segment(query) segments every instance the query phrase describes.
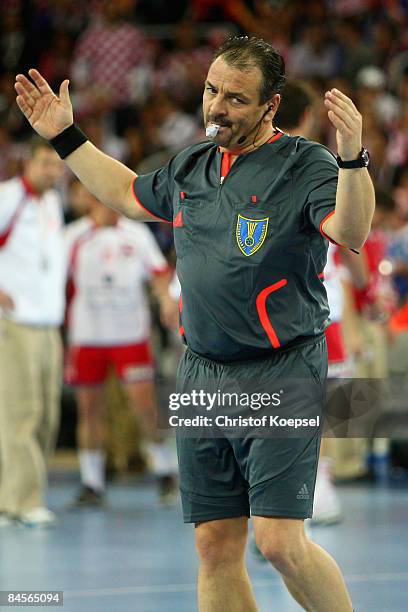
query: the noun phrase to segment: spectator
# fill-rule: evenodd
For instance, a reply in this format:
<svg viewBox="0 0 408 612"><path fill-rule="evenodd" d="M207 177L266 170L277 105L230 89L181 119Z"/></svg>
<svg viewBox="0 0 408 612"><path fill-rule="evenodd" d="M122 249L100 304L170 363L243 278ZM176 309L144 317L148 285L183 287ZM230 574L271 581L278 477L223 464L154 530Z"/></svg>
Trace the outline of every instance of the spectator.
<svg viewBox="0 0 408 612"><path fill-rule="evenodd" d="M328 78L335 75L337 70L338 58L337 50L335 46L329 39L327 31L321 27L321 23L311 23L305 27L302 39L292 47L288 60L288 69L290 73L301 78L320 77Z"/></svg>
<svg viewBox="0 0 408 612"><path fill-rule="evenodd" d="M138 0L136 10L137 16L140 17L143 23L162 24L178 23L182 18L187 9L188 1L186 0L172 0L171 3L166 0Z"/></svg>
<svg viewBox="0 0 408 612"><path fill-rule="evenodd" d="M396 125L389 135L386 153L386 157L388 162L394 169L396 175L404 170L408 162L408 101L402 103L398 121Z"/></svg>
<svg viewBox="0 0 408 612"><path fill-rule="evenodd" d="M8 72L5 72L0 77L0 124L6 127L9 132L11 137L16 138L20 137L27 132L27 124L21 121L21 117L18 116L18 111L13 100L14 96L14 86L13 88L14 75Z"/></svg>
<svg viewBox="0 0 408 612"><path fill-rule="evenodd" d="M194 118L182 110L177 102L168 94L164 91L159 91L150 99L142 111L142 123L149 143L150 153L154 153L165 149L164 155L168 158L175 152L197 140L202 138L202 134Z"/></svg>
<svg viewBox="0 0 408 612"><path fill-rule="evenodd" d="M133 125L129 125L124 132L124 139L126 148L126 152L124 162L127 166L136 171L144 156L145 148L143 133L141 129Z"/></svg>
<svg viewBox="0 0 408 612"><path fill-rule="evenodd" d="M117 2L113 0L101 0L100 11L93 18L90 24L80 37L75 48L72 69L72 77L75 85L84 94L80 105L88 109L92 108L95 91L99 95L103 94L112 109L125 105L129 99L132 73L148 61L149 57L148 47L144 36L140 29L127 21L129 14L133 8L134 2Z"/></svg>
<svg viewBox="0 0 408 612"><path fill-rule="evenodd" d="M387 90L387 80L385 72L375 66L371 65L360 70L356 77L357 92L359 105L363 112L374 115L377 124L386 129L392 127L398 116L399 110L399 104L395 97Z"/></svg>
<svg viewBox="0 0 408 612"><path fill-rule="evenodd" d="M4 125L0 125L0 181L4 181L18 174L23 157L23 147L13 142L7 129Z"/></svg>
<svg viewBox="0 0 408 612"><path fill-rule="evenodd" d="M400 31L397 23L387 16L386 16L374 24L372 33L373 37L374 47L373 64L385 70L389 69L390 62L400 49Z"/></svg>
<svg viewBox="0 0 408 612"><path fill-rule="evenodd" d="M68 185L67 190L67 204L65 212L65 218L67 224L89 213L89 208L85 190L83 189L81 183L76 178L71 176L71 180Z"/></svg>
<svg viewBox="0 0 408 612"><path fill-rule="evenodd" d="M3 70L15 73L20 67L25 45L25 33L19 12L16 8L7 7L3 7L1 18L2 35L0 41L0 66Z"/></svg>
<svg viewBox="0 0 408 612"><path fill-rule="evenodd" d="M392 231L389 242L387 254L392 264L392 274L394 282L399 298L399 304L404 305L408 300L408 222L401 214L396 205L392 210L387 210L386 224Z"/></svg>
<svg viewBox="0 0 408 612"><path fill-rule="evenodd" d="M195 141L203 139L201 130L192 116L184 112L174 101L171 96L162 94L154 97L153 106L157 120L157 125L156 138L159 146L175 152Z"/></svg>
<svg viewBox="0 0 408 612"><path fill-rule="evenodd" d="M386 259L389 246L389 235L384 225L384 209L389 208L390 197L387 191L380 189L377 185L376 192L376 201L377 205L372 224L372 229L362 251L367 261L369 277L367 284L364 288L355 288L354 297L360 320L359 327L366 340L365 352L356 358L356 376L362 378L386 378L386 350L383 324L387 321L395 306L395 298L390 281L389 275L384 273L383 263Z"/></svg>
<svg viewBox="0 0 408 612"><path fill-rule="evenodd" d="M393 194L394 199L399 212L402 218L406 221L408 221L408 168L405 166L399 174Z"/></svg>
<svg viewBox="0 0 408 612"><path fill-rule="evenodd" d="M373 48L366 42L362 36L361 28L356 21L350 19L339 21L335 29L336 36L340 46L341 56L340 69L341 73L345 79L353 84L355 83L356 75L365 67L371 64L372 58Z"/></svg>
<svg viewBox="0 0 408 612"><path fill-rule="evenodd" d="M370 151L370 174L375 182L384 187L391 185L393 169L389 162L386 154L387 150L387 132L370 120L370 116L367 114L367 125L364 129L363 135L365 144Z"/></svg>
<svg viewBox="0 0 408 612"><path fill-rule="evenodd" d="M255 0L254 4L258 20L264 30L263 37L271 43L274 47L278 49L287 63L292 43L292 33L294 30L295 20L299 13L299 7L296 7L295 3L278 3L267 0Z"/></svg>
<svg viewBox="0 0 408 612"><path fill-rule="evenodd" d="M47 77L54 87L58 87L61 82L69 72L70 63L73 49L73 41L70 35L65 30L55 31L55 32L49 46L42 53L39 60L39 66L43 73L47 75Z"/></svg>
<svg viewBox="0 0 408 612"><path fill-rule="evenodd" d="M0 509L3 525L15 519L29 526L51 524L56 516L45 507L46 462L54 447L59 421L61 347L58 327L62 321L64 302L62 223L62 212L59 199L53 188L61 175L62 165L57 155L46 141L40 139L33 141L23 176L9 180L1 185L0 230L0 344L0 457L1 469L0 492Z"/></svg>
<svg viewBox="0 0 408 612"><path fill-rule="evenodd" d="M155 83L157 87L165 89L175 100L185 108L195 111L201 101L202 93L202 84L205 79L212 56L212 51L210 47L199 43L195 23L184 21L176 27L174 39L174 48L171 52L164 55L155 72Z"/></svg>
<svg viewBox="0 0 408 612"><path fill-rule="evenodd" d="M91 134L93 139L98 143L98 147L102 149L106 153L110 155L115 155L118 159L123 160L126 154L126 150L127 148L124 139L117 136L111 124L112 115L101 109L99 115L95 114L89 115L82 120L82 126L85 132Z"/></svg>

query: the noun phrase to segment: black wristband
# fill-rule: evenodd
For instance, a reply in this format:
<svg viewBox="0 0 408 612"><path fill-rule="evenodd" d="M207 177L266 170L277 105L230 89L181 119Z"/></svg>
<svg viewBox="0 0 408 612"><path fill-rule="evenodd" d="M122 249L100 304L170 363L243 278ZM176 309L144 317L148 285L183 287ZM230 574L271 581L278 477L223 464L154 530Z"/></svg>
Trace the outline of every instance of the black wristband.
<svg viewBox="0 0 408 612"><path fill-rule="evenodd" d="M62 160L64 159L88 140L87 136L74 124L73 124L49 141Z"/></svg>

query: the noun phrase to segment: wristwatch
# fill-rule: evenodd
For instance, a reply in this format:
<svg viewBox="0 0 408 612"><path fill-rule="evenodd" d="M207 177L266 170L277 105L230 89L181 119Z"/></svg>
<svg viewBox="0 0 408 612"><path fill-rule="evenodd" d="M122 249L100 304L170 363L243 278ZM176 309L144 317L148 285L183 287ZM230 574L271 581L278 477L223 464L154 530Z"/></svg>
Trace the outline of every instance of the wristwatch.
<svg viewBox="0 0 408 612"><path fill-rule="evenodd" d="M355 160L344 161L337 155L337 161L338 167L344 169L348 169L363 168L368 167L370 159L369 154L367 149L362 148L358 156Z"/></svg>

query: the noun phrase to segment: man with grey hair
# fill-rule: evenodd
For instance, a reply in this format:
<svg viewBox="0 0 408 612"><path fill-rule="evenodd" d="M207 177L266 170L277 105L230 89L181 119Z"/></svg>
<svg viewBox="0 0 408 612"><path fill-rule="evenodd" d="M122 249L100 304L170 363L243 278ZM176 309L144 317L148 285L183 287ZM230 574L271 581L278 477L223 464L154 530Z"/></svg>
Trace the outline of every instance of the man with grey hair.
<svg viewBox="0 0 408 612"><path fill-rule="evenodd" d="M62 173L63 166L55 151L45 140L37 138L32 142L23 175L0 184L0 453L0 523L6 525L15 519L30 526L51 524L56 516L44 506L47 474L47 460L55 445L59 421L59 406L61 382L61 343L59 331L64 312L64 275L62 225L63 221L61 201L54 188Z"/></svg>

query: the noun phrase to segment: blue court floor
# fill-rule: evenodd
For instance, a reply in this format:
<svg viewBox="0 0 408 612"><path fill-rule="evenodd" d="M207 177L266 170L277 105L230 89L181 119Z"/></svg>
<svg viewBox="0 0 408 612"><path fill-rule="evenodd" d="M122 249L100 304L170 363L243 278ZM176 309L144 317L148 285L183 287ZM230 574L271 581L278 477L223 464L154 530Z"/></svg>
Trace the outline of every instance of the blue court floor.
<svg viewBox="0 0 408 612"><path fill-rule="evenodd" d="M197 567L193 539L193 526L182 524L180 508L164 509L157 507L154 486L146 480L131 480L110 485L107 509L67 512L64 507L76 490L75 478L53 474L48 503L59 515L58 525L51 529L31 529L15 526L0 529L0 586L2 590L64 590L64 611L89 612L194 612L196 608L195 582ZM344 572L357 612L404 612L408 610L408 483L397 488L358 486L341 487L340 494L347 516L339 526L314 528L311 537L334 555ZM272 568L248 555L249 571L254 584L260 612L293 612L301 610L291 599L278 576ZM24 610L28 608L13 606L12 610Z"/></svg>

